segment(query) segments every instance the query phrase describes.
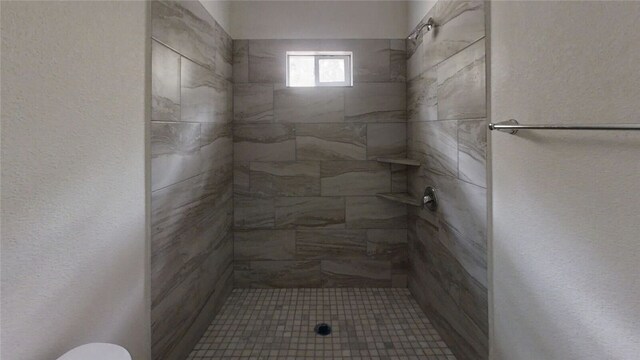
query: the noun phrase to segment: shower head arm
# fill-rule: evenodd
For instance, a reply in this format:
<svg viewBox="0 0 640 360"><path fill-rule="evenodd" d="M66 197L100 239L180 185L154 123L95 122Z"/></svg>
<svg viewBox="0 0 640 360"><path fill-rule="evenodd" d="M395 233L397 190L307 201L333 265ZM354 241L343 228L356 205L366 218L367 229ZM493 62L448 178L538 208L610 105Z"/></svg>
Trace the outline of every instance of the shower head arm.
<svg viewBox="0 0 640 360"><path fill-rule="evenodd" d="M424 23L419 27L411 34L409 35L408 39L412 40L416 40L421 34L425 27L427 32L431 31L436 25L432 17L431 17L426 21L428 22Z"/></svg>

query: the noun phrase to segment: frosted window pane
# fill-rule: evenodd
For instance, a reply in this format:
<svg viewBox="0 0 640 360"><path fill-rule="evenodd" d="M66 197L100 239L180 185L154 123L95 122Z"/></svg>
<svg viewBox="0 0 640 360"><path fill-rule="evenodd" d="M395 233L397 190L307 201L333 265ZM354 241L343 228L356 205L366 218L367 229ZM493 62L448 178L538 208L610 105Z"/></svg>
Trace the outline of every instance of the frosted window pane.
<svg viewBox="0 0 640 360"><path fill-rule="evenodd" d="M320 82L345 82L345 63L344 59L319 59L319 77Z"/></svg>
<svg viewBox="0 0 640 360"><path fill-rule="evenodd" d="M315 73L314 69L315 65L315 60L314 56L289 56L289 64L290 68L289 75L289 82L290 86L315 86Z"/></svg>

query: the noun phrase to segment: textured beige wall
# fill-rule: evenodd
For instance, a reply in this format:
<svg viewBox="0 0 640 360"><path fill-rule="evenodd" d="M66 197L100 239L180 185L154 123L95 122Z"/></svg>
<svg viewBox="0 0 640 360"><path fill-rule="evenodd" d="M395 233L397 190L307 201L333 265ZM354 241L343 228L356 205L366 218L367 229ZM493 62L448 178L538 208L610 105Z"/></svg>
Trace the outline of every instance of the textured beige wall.
<svg viewBox="0 0 640 360"><path fill-rule="evenodd" d="M403 1L232 1L231 6L230 36L235 39L388 39L403 38L407 36L406 17L407 2Z"/></svg>
<svg viewBox="0 0 640 360"><path fill-rule="evenodd" d="M640 352L640 241L640 132L560 132L523 131L516 136L492 132L493 224L493 311L492 358L510 360L547 359L637 359ZM525 123L579 123L592 124L640 122L640 2L493 2L491 8L491 101L493 122L513 118Z"/></svg>
<svg viewBox="0 0 640 360"><path fill-rule="evenodd" d="M143 2L5 2L1 3L2 21L2 323L1 359L55 359L70 348L89 342L111 342L125 346L136 360L149 358L149 312L148 308L145 174L145 126L147 34L147 5Z"/></svg>
<svg viewBox="0 0 640 360"><path fill-rule="evenodd" d="M203 6L219 24L228 34L231 29L231 5L232 1L226 0L200 0Z"/></svg>

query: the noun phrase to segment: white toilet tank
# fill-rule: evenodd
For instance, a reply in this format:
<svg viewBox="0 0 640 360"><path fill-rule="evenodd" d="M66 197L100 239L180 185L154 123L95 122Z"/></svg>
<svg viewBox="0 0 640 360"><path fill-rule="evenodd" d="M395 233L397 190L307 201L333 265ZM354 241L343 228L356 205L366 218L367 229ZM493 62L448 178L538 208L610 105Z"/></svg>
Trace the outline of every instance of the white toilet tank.
<svg viewBox="0 0 640 360"><path fill-rule="evenodd" d="M120 346L114 344L104 343L91 343L79 346L67 352L56 360L131 360L131 357L127 350Z"/></svg>

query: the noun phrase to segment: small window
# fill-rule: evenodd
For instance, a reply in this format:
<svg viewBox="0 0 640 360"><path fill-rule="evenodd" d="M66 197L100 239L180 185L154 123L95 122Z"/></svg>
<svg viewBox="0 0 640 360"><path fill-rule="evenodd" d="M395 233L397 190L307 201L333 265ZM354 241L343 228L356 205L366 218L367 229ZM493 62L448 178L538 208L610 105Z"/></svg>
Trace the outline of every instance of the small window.
<svg viewBox="0 0 640 360"><path fill-rule="evenodd" d="M352 86L352 52L310 52L290 51L285 54L287 59L286 64L287 86L293 87Z"/></svg>

